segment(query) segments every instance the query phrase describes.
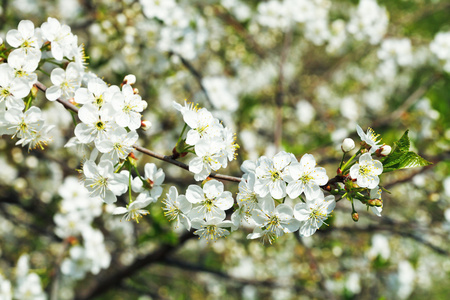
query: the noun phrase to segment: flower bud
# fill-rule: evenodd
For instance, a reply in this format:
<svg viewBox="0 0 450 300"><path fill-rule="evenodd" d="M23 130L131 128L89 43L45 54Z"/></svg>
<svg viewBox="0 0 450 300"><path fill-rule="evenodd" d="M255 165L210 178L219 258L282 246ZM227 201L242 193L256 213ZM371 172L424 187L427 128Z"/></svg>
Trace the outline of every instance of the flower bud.
<svg viewBox="0 0 450 300"><path fill-rule="evenodd" d="M367 204L371 206L382 207L383 202L382 201L381 199L371 199L367 201Z"/></svg>
<svg viewBox="0 0 450 300"><path fill-rule="evenodd" d="M152 127L152 123L148 120L144 120L142 121L141 122L141 128L146 131L147 130L151 128Z"/></svg>
<svg viewBox="0 0 450 300"><path fill-rule="evenodd" d="M355 142L350 138L345 138L341 146L341 148L344 153L348 152L354 149L355 147Z"/></svg>
<svg viewBox="0 0 450 300"><path fill-rule="evenodd" d="M352 218L354 222L358 222L359 218L359 216L357 212L353 212L352 214Z"/></svg>
<svg viewBox="0 0 450 300"><path fill-rule="evenodd" d="M39 90L38 90L37 86L33 85L31 89L31 94L34 98L36 97Z"/></svg>
<svg viewBox="0 0 450 300"><path fill-rule="evenodd" d="M381 149L382 149L380 153L382 155L380 156L385 156L389 155L392 149L391 146L387 145L383 145Z"/></svg>
<svg viewBox="0 0 450 300"><path fill-rule="evenodd" d="M131 74L124 76L123 84L127 84L132 85L136 83L136 76L132 74Z"/></svg>

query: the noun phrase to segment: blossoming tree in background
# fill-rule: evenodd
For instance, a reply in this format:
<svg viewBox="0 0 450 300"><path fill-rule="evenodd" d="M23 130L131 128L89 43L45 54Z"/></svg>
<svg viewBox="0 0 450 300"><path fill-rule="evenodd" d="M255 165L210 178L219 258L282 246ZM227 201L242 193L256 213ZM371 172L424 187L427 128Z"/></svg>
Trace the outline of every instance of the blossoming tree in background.
<svg viewBox="0 0 450 300"><path fill-rule="evenodd" d="M450 41L446 32L437 32L434 38L410 39L398 33L403 23L394 23L390 33L387 9L373 0L361 0L357 6L346 2L273 0L264 2L216 1L212 3L141 0L113 4L106 1L82 6L72 3L74 12L90 11L92 15L79 21L61 13L70 27L54 17L40 16L41 25L24 18L6 30L0 42L0 131L2 137L2 211L0 294L4 299L86 299L143 295L159 298L198 294L183 276L164 281L149 270L162 264L192 272L207 272L228 278L230 282L206 281L196 274L206 293L220 297L236 295L246 298L296 298L299 290L307 297L351 296L379 285L390 287L378 295L406 298L413 292L414 281L431 270L430 266L449 255L442 243L448 233L448 214L439 217L443 225L434 224L427 215L446 209L447 189L441 198L423 175L433 161L436 169L428 175L440 179L449 167L444 158L448 142L423 143L437 136L448 136L447 120L431 107L438 106L443 116L449 111L447 89ZM365 233L361 240L372 239L372 247L363 257L355 252L355 237L347 236L348 242L341 242L344 231ZM395 187L412 183L437 206L426 210L427 204L412 200L421 196ZM414 247L396 247L397 258L390 259L390 244L406 241ZM449 265L433 278L440 281L449 270ZM374 279L382 269L390 275ZM399 170L421 167L409 174ZM393 7L393 12L402 13L403 7ZM172 291L167 288L178 284L182 287ZM450 7L436 4L436 11ZM418 1L415 13L423 11ZM447 188L448 177L440 187ZM396 128L401 123L403 135ZM418 232L431 236L424 239ZM373 280L364 284L362 278Z"/></svg>

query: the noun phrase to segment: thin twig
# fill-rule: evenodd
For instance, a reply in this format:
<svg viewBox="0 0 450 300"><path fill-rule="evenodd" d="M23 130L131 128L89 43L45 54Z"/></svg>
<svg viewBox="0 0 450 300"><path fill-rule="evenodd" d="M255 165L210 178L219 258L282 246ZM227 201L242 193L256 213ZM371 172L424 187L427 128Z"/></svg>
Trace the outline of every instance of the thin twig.
<svg viewBox="0 0 450 300"><path fill-rule="evenodd" d="M259 58L264 59L265 57L265 53L263 49L248 32L246 28L229 13L223 6L217 5L218 6L213 6L214 12L219 18L223 20L223 22L233 27L236 32L243 40L247 45L254 50L254 52Z"/></svg>
<svg viewBox="0 0 450 300"><path fill-rule="evenodd" d="M194 67L191 63L182 56L179 54L172 51L170 51L168 56L174 55L178 56L183 64L195 78L197 81L201 89L204 94L207 101L212 108L214 106L213 105L208 93L206 89L203 84L203 77L200 72L196 69Z"/></svg>

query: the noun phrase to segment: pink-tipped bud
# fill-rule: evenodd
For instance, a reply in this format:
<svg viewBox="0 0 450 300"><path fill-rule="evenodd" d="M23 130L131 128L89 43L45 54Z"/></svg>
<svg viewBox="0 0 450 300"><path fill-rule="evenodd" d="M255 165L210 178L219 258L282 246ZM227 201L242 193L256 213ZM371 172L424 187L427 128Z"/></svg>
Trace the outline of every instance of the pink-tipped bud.
<svg viewBox="0 0 450 300"><path fill-rule="evenodd" d="M355 147L355 142L350 138L345 138L341 146L341 148L344 153L348 152L354 149Z"/></svg>
<svg viewBox="0 0 450 300"><path fill-rule="evenodd" d="M136 76L132 74L131 74L124 76L123 84L127 84L132 85L136 83Z"/></svg>
<svg viewBox="0 0 450 300"><path fill-rule="evenodd" d="M352 219L354 222L358 222L359 220L359 216L357 212L353 212L352 215Z"/></svg>
<svg viewBox="0 0 450 300"><path fill-rule="evenodd" d="M147 129L151 128L152 124L149 120L144 120L142 121L141 122L141 128L144 130L149 130Z"/></svg>

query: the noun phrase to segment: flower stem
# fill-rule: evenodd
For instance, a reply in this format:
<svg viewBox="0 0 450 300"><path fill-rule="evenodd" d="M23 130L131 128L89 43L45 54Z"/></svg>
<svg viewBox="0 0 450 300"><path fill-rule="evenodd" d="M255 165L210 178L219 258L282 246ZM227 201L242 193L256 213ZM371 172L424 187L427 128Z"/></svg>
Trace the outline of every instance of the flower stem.
<svg viewBox="0 0 450 300"><path fill-rule="evenodd" d="M339 167L342 171L342 164L343 164L346 153L347 152L343 152L343 157L342 155L341 161Z"/></svg>
<svg viewBox="0 0 450 300"><path fill-rule="evenodd" d="M346 163L342 166L341 171L344 175L344 173L349 165L355 158L358 154L360 154L362 148L360 148Z"/></svg>
<svg viewBox="0 0 450 300"><path fill-rule="evenodd" d="M133 202L132 197L131 188L132 190L131 185L131 166L129 166L129 202L131 203Z"/></svg>

